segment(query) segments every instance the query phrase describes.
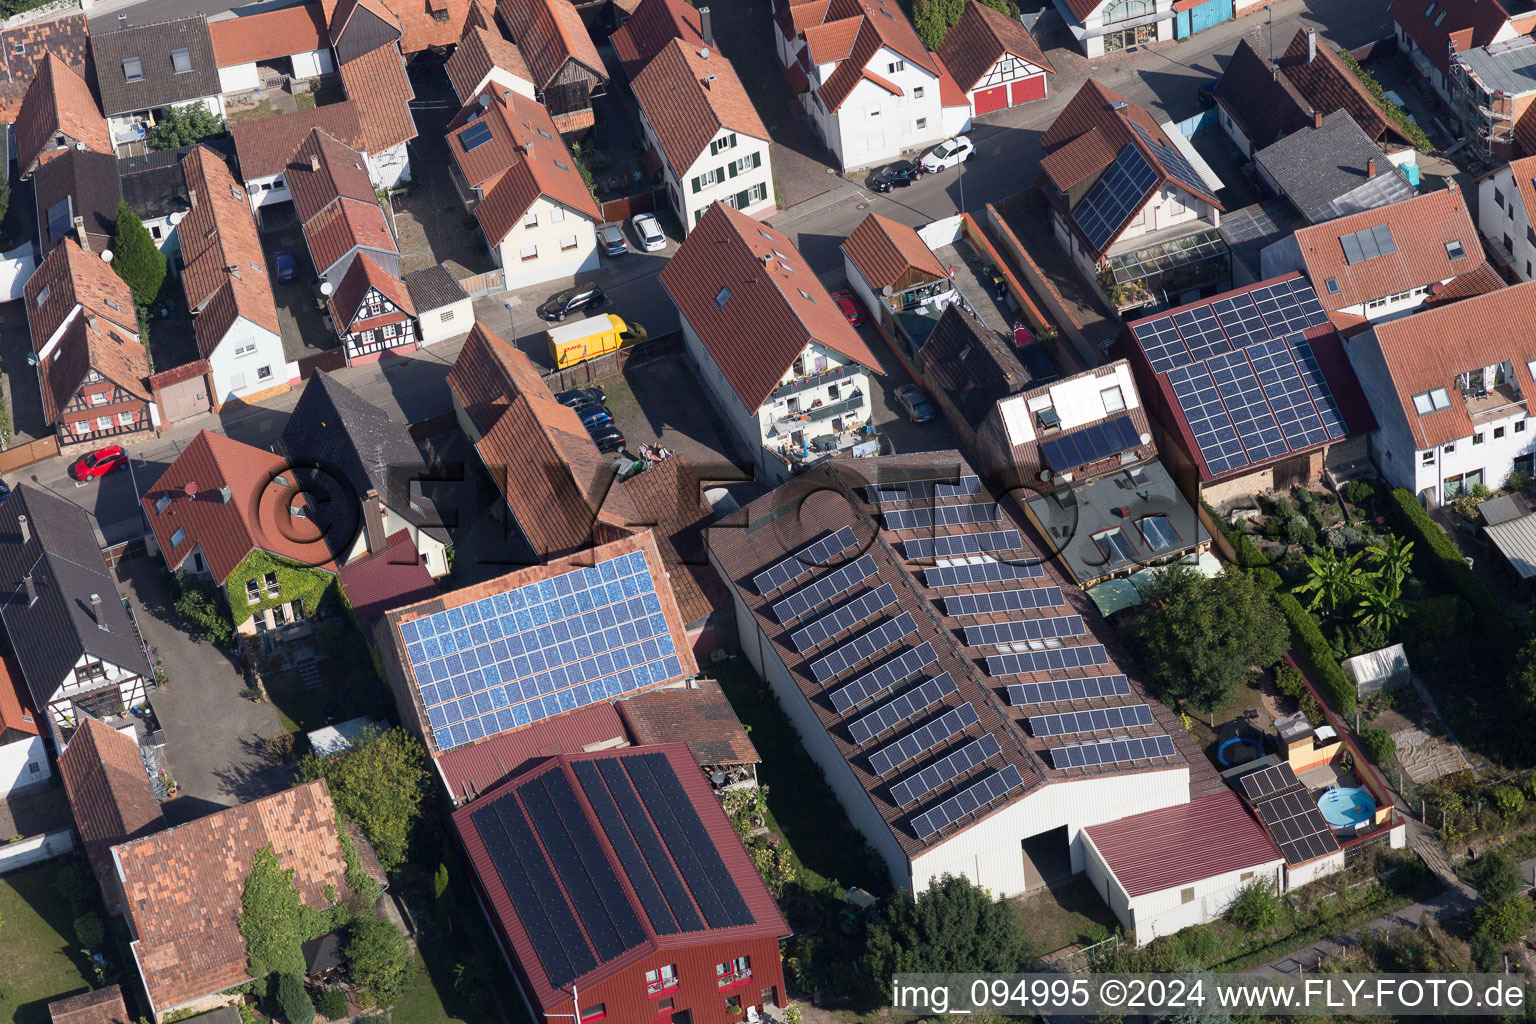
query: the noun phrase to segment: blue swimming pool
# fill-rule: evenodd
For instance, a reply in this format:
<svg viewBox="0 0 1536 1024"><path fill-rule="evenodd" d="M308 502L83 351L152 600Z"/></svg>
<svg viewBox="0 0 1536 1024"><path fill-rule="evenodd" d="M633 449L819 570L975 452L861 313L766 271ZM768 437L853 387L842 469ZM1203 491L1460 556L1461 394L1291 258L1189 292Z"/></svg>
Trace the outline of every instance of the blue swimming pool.
<svg viewBox="0 0 1536 1024"><path fill-rule="evenodd" d="M1324 792L1318 799L1318 808L1329 825L1338 828L1351 828L1369 820L1373 817L1376 807L1374 799L1365 789L1337 787Z"/></svg>

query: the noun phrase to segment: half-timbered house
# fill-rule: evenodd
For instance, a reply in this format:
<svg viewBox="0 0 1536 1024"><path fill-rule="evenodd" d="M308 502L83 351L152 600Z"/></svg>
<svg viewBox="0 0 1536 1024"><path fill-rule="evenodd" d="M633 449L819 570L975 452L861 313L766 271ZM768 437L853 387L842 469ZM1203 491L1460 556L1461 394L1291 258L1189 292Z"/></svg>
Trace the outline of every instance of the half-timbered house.
<svg viewBox="0 0 1536 1024"><path fill-rule="evenodd" d="M409 350L415 348L419 339L415 308L408 290L403 282L378 265L368 253L362 253L353 261L330 299L329 308L336 332L344 343L348 365L375 360L387 350Z"/></svg>

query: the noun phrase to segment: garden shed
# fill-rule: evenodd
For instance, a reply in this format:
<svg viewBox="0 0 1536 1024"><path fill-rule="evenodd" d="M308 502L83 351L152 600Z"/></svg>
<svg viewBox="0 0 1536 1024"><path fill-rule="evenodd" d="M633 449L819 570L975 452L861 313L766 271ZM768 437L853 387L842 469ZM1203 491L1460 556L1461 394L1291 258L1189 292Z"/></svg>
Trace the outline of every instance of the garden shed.
<svg viewBox="0 0 1536 1024"><path fill-rule="evenodd" d="M1408 684L1411 679L1411 671L1403 645L1399 643L1388 647L1349 658L1343 662L1343 667L1355 685L1357 694L1361 697L1385 689L1394 689Z"/></svg>

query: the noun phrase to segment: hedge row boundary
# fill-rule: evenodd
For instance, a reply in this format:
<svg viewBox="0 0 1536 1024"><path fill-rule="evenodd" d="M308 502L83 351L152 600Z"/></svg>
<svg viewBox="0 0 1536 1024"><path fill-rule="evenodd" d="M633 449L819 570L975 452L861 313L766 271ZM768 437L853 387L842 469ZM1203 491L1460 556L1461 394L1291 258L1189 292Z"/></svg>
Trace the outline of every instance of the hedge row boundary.
<svg viewBox="0 0 1536 1024"><path fill-rule="evenodd" d="M1291 626L1294 652L1303 662L1308 673L1330 696L1336 708L1345 715L1352 715L1356 708L1356 690L1334 655L1316 620L1291 593L1279 592L1273 596Z"/></svg>

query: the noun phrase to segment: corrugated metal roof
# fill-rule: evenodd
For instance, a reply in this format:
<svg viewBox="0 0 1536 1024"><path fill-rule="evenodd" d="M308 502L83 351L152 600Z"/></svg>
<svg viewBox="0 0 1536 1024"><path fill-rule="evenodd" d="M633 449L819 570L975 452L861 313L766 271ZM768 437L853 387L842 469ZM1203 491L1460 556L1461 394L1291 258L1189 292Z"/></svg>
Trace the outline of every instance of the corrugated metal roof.
<svg viewBox="0 0 1536 1024"><path fill-rule="evenodd" d="M628 747L631 741L623 719L612 704L606 702L593 705L543 721L529 728L502 734L452 750L435 758L437 770L456 802L474 798L507 779L552 756L575 753L599 746Z"/></svg>
<svg viewBox="0 0 1536 1024"><path fill-rule="evenodd" d="M1273 840L1234 792L1225 790L1186 804L1138 814L1109 823L1088 827L1085 831L1120 884L1131 898L1189 884L1214 876L1273 863L1283 859Z"/></svg>
<svg viewBox="0 0 1536 1024"><path fill-rule="evenodd" d="M1536 577L1536 513L1512 520L1485 527L1484 532L1497 549L1503 554L1520 578L1529 579Z"/></svg>

